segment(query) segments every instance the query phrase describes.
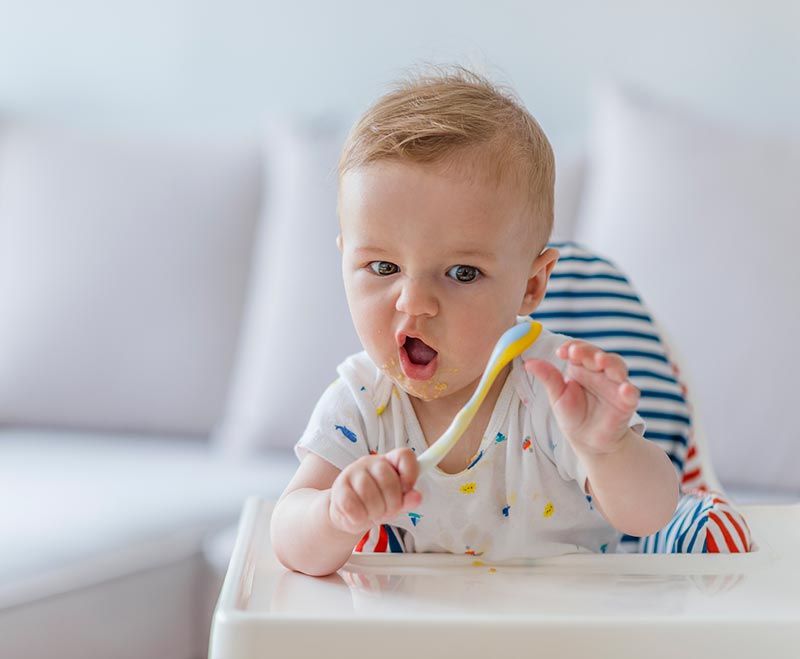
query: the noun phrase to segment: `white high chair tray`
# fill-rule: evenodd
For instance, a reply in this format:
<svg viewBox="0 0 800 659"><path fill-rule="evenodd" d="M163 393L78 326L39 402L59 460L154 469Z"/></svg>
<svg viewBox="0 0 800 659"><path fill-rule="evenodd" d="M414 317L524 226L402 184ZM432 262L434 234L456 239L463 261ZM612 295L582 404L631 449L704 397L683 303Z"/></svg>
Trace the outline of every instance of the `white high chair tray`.
<svg viewBox="0 0 800 659"><path fill-rule="evenodd" d="M421 554L356 555L336 574L319 579L287 571L275 560L268 537L272 503L250 498L243 511L235 547L214 616L210 650L210 659L291 658L324 655L327 659L435 657L453 656L462 659L499 657L611 657L615 659L741 657L800 658L800 505L741 506L758 548L753 553L728 555L576 554L512 564L484 564L468 556Z"/></svg>

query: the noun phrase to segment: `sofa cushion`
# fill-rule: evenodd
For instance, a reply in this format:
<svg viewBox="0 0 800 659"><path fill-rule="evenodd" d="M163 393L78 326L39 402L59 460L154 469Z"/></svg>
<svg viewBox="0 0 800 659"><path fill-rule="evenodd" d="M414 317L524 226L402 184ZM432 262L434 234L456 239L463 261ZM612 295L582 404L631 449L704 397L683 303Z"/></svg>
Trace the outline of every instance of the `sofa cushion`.
<svg viewBox="0 0 800 659"><path fill-rule="evenodd" d="M800 187L796 184L800 167L800 140L748 134L719 126L630 93L608 88L598 99L593 128L587 191L575 238L610 257L627 272L645 296L681 353L682 372L691 385L692 400L702 417L718 475L724 486L740 485L799 490L800 445L790 392L794 391L793 365L800 360L800 307L796 303L795 249L800 239Z"/></svg>
<svg viewBox="0 0 800 659"><path fill-rule="evenodd" d="M298 464L291 451L272 452L268 456L241 461L226 459L210 449L204 438L175 438L36 431L7 429L0 431L0 479L3 495L0 524L5 540L0 557L0 608L89 585L136 570L159 565L199 551L203 540L209 533L235 521L247 496L255 495L277 500Z"/></svg>
<svg viewBox="0 0 800 659"><path fill-rule="evenodd" d="M339 230L336 212L336 164L345 133L335 126L298 125L279 131L270 131L267 136L266 173L270 197L266 205L256 246L246 313L225 417L215 437L217 442L233 453L245 453L267 447L292 447L300 437L318 396L336 376L336 366L348 355L361 349L350 318L341 277L340 257L335 240Z"/></svg>
<svg viewBox="0 0 800 659"><path fill-rule="evenodd" d="M151 143L117 140L19 124L5 124L0 139L0 424L136 431L206 433L221 415L236 344L249 266L251 245L261 197L261 159L257 144Z"/></svg>

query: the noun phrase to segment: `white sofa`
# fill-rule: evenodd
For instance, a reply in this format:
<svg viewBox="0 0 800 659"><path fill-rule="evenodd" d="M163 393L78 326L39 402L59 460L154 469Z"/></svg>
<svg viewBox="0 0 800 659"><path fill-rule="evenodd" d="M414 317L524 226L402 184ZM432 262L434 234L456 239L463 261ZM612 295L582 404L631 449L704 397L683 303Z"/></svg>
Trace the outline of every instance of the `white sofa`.
<svg viewBox="0 0 800 659"><path fill-rule="evenodd" d="M323 125L300 127L275 120L258 143L162 143L71 132L9 122L0 125L0 493L0 657L199 657L205 653L210 616L227 556L217 532L233 523L247 494L275 498L296 466L290 447L342 356L358 348L339 281L333 169L343 130ZM800 329L791 254L798 239L800 148L796 142L726 130L616 90L599 99L588 159L560 155L556 235L584 240L627 269L680 348L722 483L744 500L800 500L800 444L791 416L791 370L800 353L794 338Z"/></svg>
<svg viewBox="0 0 800 659"><path fill-rule="evenodd" d="M209 572L201 554L204 540L236 519L244 498L256 490L275 498L286 482L295 462L287 450L238 459L210 440L225 411L246 299L254 240L262 221L265 159L261 144L173 144L77 133L8 121L0 126L0 530L0 657L203 657L218 576Z"/></svg>

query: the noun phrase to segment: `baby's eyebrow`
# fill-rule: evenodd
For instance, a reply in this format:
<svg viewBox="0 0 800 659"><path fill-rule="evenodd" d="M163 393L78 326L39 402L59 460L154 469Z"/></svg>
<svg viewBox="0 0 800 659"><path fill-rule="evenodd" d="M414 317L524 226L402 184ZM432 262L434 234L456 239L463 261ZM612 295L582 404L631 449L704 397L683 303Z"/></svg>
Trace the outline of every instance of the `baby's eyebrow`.
<svg viewBox="0 0 800 659"><path fill-rule="evenodd" d="M485 260L495 260L496 257L494 253L478 247L467 247L463 248L457 248L442 254L454 262L461 260L469 260L475 258L479 258ZM367 255L375 256L390 255L391 251L385 248L373 245L362 245L354 248L353 252L356 256Z"/></svg>
<svg viewBox="0 0 800 659"><path fill-rule="evenodd" d="M479 258L490 259L494 258L494 254L484 249L478 248L467 248L455 250L451 253L453 257L460 258Z"/></svg>
<svg viewBox="0 0 800 659"><path fill-rule="evenodd" d="M385 255L390 253L389 251L383 248L369 245L359 246L353 250L356 255L364 254L377 255Z"/></svg>

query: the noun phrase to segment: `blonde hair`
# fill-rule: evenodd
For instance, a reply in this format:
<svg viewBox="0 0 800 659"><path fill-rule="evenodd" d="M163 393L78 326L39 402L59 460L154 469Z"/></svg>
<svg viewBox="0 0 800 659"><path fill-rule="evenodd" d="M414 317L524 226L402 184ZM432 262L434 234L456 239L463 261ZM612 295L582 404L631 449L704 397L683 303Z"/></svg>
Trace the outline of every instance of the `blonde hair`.
<svg viewBox="0 0 800 659"><path fill-rule="evenodd" d="M496 184L510 183L525 193L535 225L534 235L539 249L545 245L552 231L555 166L552 148L542 129L511 90L494 84L486 78L458 66L432 69L401 82L368 109L352 129L345 142L338 166L339 182L348 171L382 160L402 160L422 164L442 164L469 167L470 172Z"/></svg>

